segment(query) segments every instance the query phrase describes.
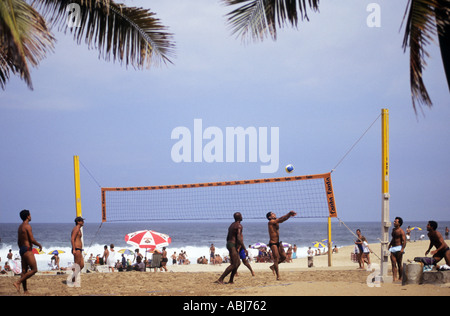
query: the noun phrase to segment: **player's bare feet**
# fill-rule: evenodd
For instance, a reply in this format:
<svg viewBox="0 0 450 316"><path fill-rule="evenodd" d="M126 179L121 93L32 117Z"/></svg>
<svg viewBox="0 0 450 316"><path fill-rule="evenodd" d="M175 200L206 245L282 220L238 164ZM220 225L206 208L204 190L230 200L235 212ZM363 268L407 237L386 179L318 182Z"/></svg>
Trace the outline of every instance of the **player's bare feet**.
<svg viewBox="0 0 450 316"><path fill-rule="evenodd" d="M13 283L13 284L16 289L19 294L20 292L20 283L16 282Z"/></svg>

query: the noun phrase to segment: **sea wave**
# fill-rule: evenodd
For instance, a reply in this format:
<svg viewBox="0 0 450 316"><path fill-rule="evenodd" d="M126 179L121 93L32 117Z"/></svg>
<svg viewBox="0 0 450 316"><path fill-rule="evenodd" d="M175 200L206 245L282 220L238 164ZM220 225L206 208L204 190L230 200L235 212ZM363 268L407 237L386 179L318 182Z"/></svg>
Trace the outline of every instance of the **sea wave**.
<svg viewBox="0 0 450 316"><path fill-rule="evenodd" d="M55 250L63 251L63 253L59 254L60 262L60 267L70 267L73 263L73 256L71 252L71 247L54 247L50 246L42 248L45 254L35 255L39 271L47 271L51 270L51 252ZM209 260L210 254L210 248L207 246L188 246L182 247L166 247L169 259L168 266L172 265L172 261L171 257L173 253L179 254L182 251L186 252L187 257L192 264L197 264L197 259L204 256ZM6 260L9 249L12 249L13 259L16 258L20 259L17 247L9 244L2 244L0 247L0 254L2 269ZM102 256L104 251L104 244L94 244L84 249L85 261L92 255L95 259L96 255ZM298 247L296 257L301 258L306 257L306 252L309 247ZM121 254L117 252L121 249L129 249L134 252L135 248L131 247L119 247L115 247L115 260L121 259ZM220 255L223 257L228 255L228 250L224 247L216 247L215 253ZM150 260L152 256L151 252L147 252L143 249L140 249L140 253L145 257ZM248 249L249 253L249 256L255 257L259 254L257 249ZM133 254L124 257L133 261Z"/></svg>

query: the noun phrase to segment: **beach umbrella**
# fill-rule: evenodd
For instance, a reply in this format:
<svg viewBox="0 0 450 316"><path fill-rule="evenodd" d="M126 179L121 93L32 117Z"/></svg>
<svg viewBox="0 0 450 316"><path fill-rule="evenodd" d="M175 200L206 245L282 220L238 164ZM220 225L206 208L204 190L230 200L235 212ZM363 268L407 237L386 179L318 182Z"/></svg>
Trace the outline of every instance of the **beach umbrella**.
<svg viewBox="0 0 450 316"><path fill-rule="evenodd" d="M132 251L128 249L120 249L118 252L125 255L132 255L134 254L133 251Z"/></svg>
<svg viewBox="0 0 450 316"><path fill-rule="evenodd" d="M325 239L321 240L322 243L326 245L328 245L328 239ZM333 242L334 241L331 241L331 245Z"/></svg>
<svg viewBox="0 0 450 316"><path fill-rule="evenodd" d="M45 252L43 251L41 251L37 248L33 248L32 250L33 254L39 254L37 255L41 254L45 254Z"/></svg>
<svg viewBox="0 0 450 316"><path fill-rule="evenodd" d="M160 233L150 230L142 230L125 235L125 240L127 243L140 248L148 248L153 250L157 247L162 247L167 246L171 243L171 239L168 235Z"/></svg>
<svg viewBox="0 0 450 316"><path fill-rule="evenodd" d="M256 243L252 245L251 244L251 248L257 249L262 248L267 248L267 245L266 244L261 242L258 242Z"/></svg>
<svg viewBox="0 0 450 316"><path fill-rule="evenodd" d="M326 247L322 242L316 241L312 243L313 247L318 248L326 248Z"/></svg>
<svg viewBox="0 0 450 316"><path fill-rule="evenodd" d="M48 255L57 254L65 253L65 251L59 250L54 250L50 252L49 251Z"/></svg>
<svg viewBox="0 0 450 316"><path fill-rule="evenodd" d="M416 232L418 231L422 231L422 228L418 227L413 227L409 230L414 231L414 242L416 239Z"/></svg>
<svg viewBox="0 0 450 316"><path fill-rule="evenodd" d="M290 244L286 242L282 242L282 246L285 248L287 248L291 247L291 244Z"/></svg>

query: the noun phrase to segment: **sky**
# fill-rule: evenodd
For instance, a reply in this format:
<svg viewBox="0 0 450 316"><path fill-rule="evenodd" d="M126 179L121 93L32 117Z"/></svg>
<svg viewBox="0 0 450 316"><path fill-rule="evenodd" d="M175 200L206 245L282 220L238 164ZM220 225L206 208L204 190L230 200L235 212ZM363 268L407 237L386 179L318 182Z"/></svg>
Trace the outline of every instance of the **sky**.
<svg viewBox="0 0 450 316"><path fill-rule="evenodd" d="M0 223L19 222L19 210L30 209L34 222L72 222L75 216L73 156L78 154L81 164L81 199L83 216L90 222L101 222L100 187L145 186L278 177L287 176L284 166L294 164L294 175L325 173L335 169L332 176L338 215L343 221L381 221L381 121L379 117L382 108L389 108L390 134L390 217L401 216L405 221L449 220L447 182L450 177L450 124L450 96L437 43L430 44L424 80L434 106L415 113L412 106L409 81L409 53L402 50L403 30L401 24L407 1L346 0L320 2L320 13L309 12L310 21L299 22L298 29L287 27L279 30L277 41L246 43L232 35L225 16L232 8L211 0L158 0L146 1L123 1L126 5L150 8L174 36L177 52L173 64L142 70L99 59L97 51L75 43L71 36L54 30L57 41L55 48L31 73L34 87L32 91L19 79L13 76L0 96ZM279 135L275 172L262 173L261 166L266 165L259 154L251 162L247 154L243 162L226 160L226 130L231 127L278 129ZM195 122L201 122L201 129L223 134L223 162L208 162L201 153L194 162L195 151L210 142L206 139L194 146ZM172 153L181 136L173 137L174 131L189 131L191 135L191 161L176 162ZM367 9L371 3L378 4L379 14L378 27L371 27L366 21L373 11ZM340 164L335 166L374 121L375 123Z"/></svg>

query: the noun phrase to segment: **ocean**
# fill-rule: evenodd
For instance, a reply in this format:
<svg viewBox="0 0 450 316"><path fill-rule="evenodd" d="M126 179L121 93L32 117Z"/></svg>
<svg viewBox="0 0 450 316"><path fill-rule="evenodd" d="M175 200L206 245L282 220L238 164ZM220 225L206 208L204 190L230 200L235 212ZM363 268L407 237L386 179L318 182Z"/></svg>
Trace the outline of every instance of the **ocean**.
<svg viewBox="0 0 450 316"><path fill-rule="evenodd" d="M135 247L127 244L124 239L126 234L136 231L148 229L167 234L171 237L172 243L167 248L169 257L174 252L186 251L191 263L195 264L197 259L202 256L209 258L209 250L211 243L215 245L217 253L221 255L228 254L226 247L226 237L228 228L232 221L168 221L164 222L140 222L106 223L85 223L84 230L84 248L87 258L91 255L103 254L104 245L114 244L116 252L124 247L134 251ZM306 257L306 251L313 242L322 240L327 238L327 221L298 219L294 218L280 224L280 240L298 246L297 257ZM42 244L43 250L47 253L56 249L64 251L60 256L60 267L68 266L74 261L71 252L70 233L75 224L71 223L31 223L35 239ZM363 235L367 238L369 243L378 243L381 233L381 224L377 222L345 222L345 226L336 219L332 219L332 235L333 245L339 247L353 245L355 238L349 229L355 234L356 229L361 229ZM17 236L17 229L20 223L0 223L0 265L3 267L8 252L11 248L14 255L18 255ZM247 220L242 222L245 245L249 245L259 242L268 243L268 237L267 220ZM420 235L426 235L426 221L421 222L404 222L402 227L406 230L408 226L416 226L421 227L422 231L412 232L412 239L419 239ZM43 271L50 270L49 264L51 256L46 254L35 256L38 263L38 270ZM439 222L438 230L443 234L446 226L450 226L450 221Z"/></svg>

